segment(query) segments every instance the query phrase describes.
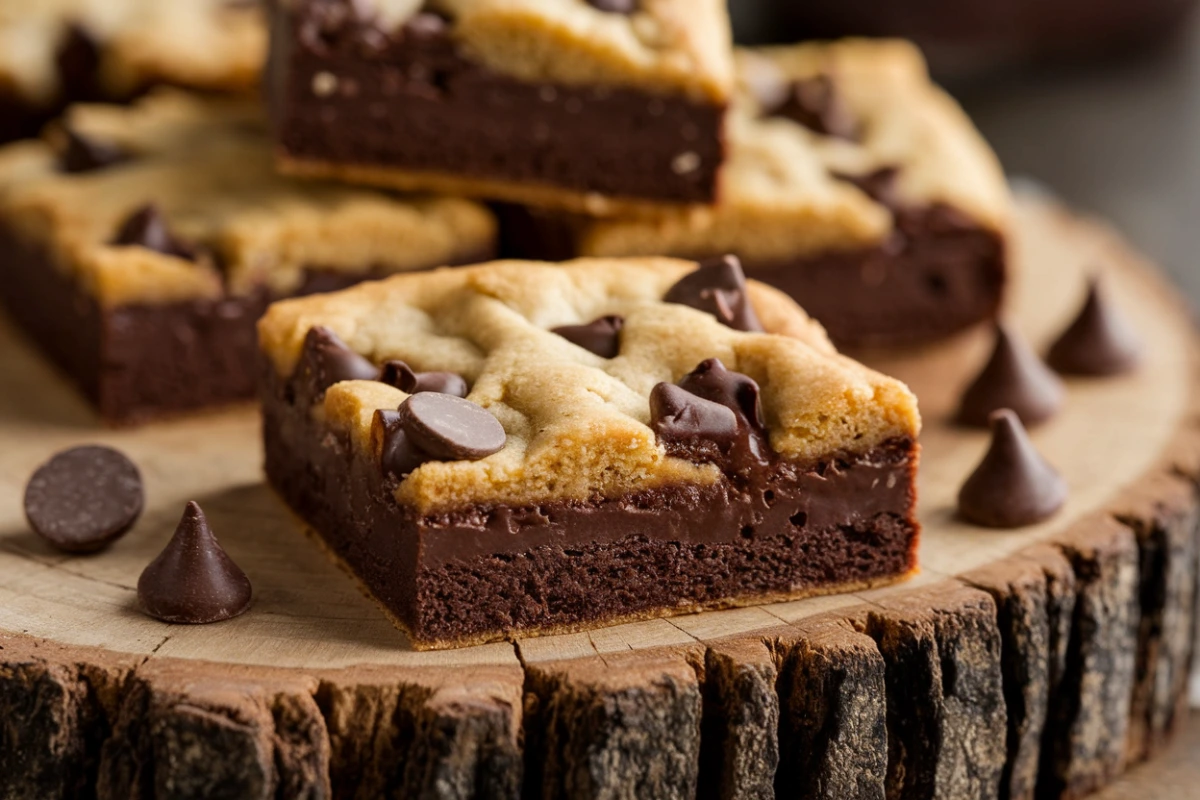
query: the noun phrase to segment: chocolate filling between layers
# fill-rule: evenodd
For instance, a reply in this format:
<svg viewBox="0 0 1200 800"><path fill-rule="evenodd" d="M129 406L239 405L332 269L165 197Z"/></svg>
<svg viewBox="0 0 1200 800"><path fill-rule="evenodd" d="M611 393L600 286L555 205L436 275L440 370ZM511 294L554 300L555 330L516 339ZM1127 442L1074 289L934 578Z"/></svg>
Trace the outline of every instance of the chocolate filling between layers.
<svg viewBox="0 0 1200 800"><path fill-rule="evenodd" d="M769 262L742 259L747 277L767 283L789 294L826 328L832 339L841 346L894 346L934 341L996 316L1001 302L1005 278L1006 247L1000 234L973 223L952 208L937 204L923 208L907 209L898 216L895 234L879 246L823 253ZM558 260L576 257L578 222L568 215L537 211L511 204L494 204L501 227L501 257ZM719 253L699 253L684 257L710 257Z"/></svg>
<svg viewBox="0 0 1200 800"><path fill-rule="evenodd" d="M677 94L652 94L631 88L528 83L495 72L463 57L448 31L404 27L389 35L346 12L336 22L321 24L340 2L304 2L292 11L276 3L266 81L273 125L280 154L293 161L390 169L557 187L579 192L668 202L711 203L715 196L718 169L723 158L723 104L704 104Z"/></svg>
<svg viewBox="0 0 1200 800"><path fill-rule="evenodd" d="M258 357L256 322L272 299L264 289L246 297L186 300L159 304L132 304L106 309L54 264L48 252L23 240L8 227L0 223L0 302L43 352L64 371L109 422L130 423L161 415L251 399L255 395ZM307 272L302 286L290 296L331 291L383 275L378 270L358 275L313 268ZM486 260L492 254L483 252L460 263Z"/></svg>
<svg viewBox="0 0 1200 800"><path fill-rule="evenodd" d="M419 648L494 639L508 635L586 627L624 619L831 591L898 579L913 569L919 528L915 518L916 444L906 439L805 467L777 459L764 468L708 486L667 486L614 499L558 500L521 508L492 504L425 516L398 504L393 493L398 483L383 476L377 462L352 450L347 435L334 435L313 417L310 405L264 356L262 382L266 472L270 482L392 616L406 628Z"/></svg>

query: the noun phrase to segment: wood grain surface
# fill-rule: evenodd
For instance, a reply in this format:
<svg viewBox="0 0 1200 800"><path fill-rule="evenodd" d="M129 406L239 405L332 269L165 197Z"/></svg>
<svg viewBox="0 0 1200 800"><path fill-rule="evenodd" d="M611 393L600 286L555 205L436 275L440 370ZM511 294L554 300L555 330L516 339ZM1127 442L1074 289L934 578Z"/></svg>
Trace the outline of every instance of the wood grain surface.
<svg viewBox="0 0 1200 800"><path fill-rule="evenodd" d="M247 407L131 430L102 430L81 400L8 328L0 329L0 783L0 797L632 797L1016 798L1083 795L1115 780L1129 765L1160 752L1183 716L1195 636L1200 412L1192 322L1170 288L1110 231L1053 206L1027 200L1019 210L1009 317L1040 348L1069 320L1082 298L1086 276L1098 270L1144 339L1147 360L1136 374L1112 380L1071 380L1065 412L1033 433L1035 444L1069 481L1071 500L1054 519L1017 531L988 531L960 522L953 512L958 486L986 449L987 435L949 423L959 392L986 356L989 336L980 330L918 353L859 356L910 383L920 398L925 424L921 473L922 573L906 584L867 592L650 621L581 633L419 654L324 556L261 479L257 415ZM140 464L146 481L147 511L130 534L99 556L75 557L52 552L27 530L20 506L25 481L34 468L61 447L84 442L115 444ZM134 588L141 570L166 543L187 500L199 500L222 542L255 583L255 604L245 616L213 626L167 626L139 613Z"/></svg>

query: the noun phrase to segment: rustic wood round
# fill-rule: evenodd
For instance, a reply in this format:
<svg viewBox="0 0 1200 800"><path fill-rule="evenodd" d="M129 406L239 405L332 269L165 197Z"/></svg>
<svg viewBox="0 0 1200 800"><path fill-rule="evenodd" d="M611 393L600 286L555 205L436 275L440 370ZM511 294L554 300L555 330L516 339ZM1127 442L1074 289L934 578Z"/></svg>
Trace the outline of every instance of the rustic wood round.
<svg viewBox="0 0 1200 800"><path fill-rule="evenodd" d="M1070 482L1068 507L1045 524L1006 533L973 528L953 516L956 489L986 447L985 433L957 428L947 421L959 392L986 354L989 336L978 331L932 350L865 360L908 381L920 397L925 421L921 483L922 575L890 589L630 624L585 633L419 654L323 555L262 481L256 413L243 409L133 430L102 430L81 400L6 327L0 347L0 798L98 794L102 797L632 797L1017 798L1084 795L1157 751L1183 714L1195 616L1200 425L1192 326L1174 292L1110 232L1042 201L1028 200L1017 212L1017 279L1009 302L1011 319L1040 347L1070 318L1082 299L1086 274L1098 268L1144 338L1147 359L1138 373L1114 380L1071 380L1065 413L1033 433L1037 445ZM73 558L49 550L27 529L20 505L25 479L57 449L86 440L115 444L139 462L146 480L147 510L132 532L103 554ZM224 545L251 577L257 594L251 612L226 624L167 626L138 613L134 588L140 571L165 543L188 499L200 501Z"/></svg>

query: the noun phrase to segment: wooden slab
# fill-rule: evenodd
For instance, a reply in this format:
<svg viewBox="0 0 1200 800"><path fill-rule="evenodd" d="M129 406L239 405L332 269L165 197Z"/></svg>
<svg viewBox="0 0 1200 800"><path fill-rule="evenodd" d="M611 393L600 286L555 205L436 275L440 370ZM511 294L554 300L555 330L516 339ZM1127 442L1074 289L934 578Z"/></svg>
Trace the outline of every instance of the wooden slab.
<svg viewBox="0 0 1200 800"><path fill-rule="evenodd" d="M923 406L920 575L904 585L867 592L636 623L578 634L419 654L319 551L261 479L257 414L246 407L135 430L104 430L66 384L5 326L0 331L0 798L78 796L374 797L753 797L894 798L1079 796L1114 780L1129 764L1154 756L1181 722L1195 640L1200 412L1194 330L1174 291L1107 229L1036 200L1020 206L1010 317L1041 348L1075 312L1089 272L1099 269L1146 342L1146 363L1136 374L1108 381L1071 380L1065 413L1032 434L1036 444L1069 481L1071 500L1056 518L1020 531L988 532L956 520L953 502L960 483L985 450L987 435L948 423L959 392L987 354L988 336L978 331L921 352L860 357L910 382ZM133 531L104 554L78 558L52 552L27 530L20 507L25 480L53 451L82 442L113 443L139 462L146 480L147 510ZM243 617L214 626L170 627L138 613L134 588L139 572L163 546L190 499L201 502L221 540L255 583L255 606Z"/></svg>

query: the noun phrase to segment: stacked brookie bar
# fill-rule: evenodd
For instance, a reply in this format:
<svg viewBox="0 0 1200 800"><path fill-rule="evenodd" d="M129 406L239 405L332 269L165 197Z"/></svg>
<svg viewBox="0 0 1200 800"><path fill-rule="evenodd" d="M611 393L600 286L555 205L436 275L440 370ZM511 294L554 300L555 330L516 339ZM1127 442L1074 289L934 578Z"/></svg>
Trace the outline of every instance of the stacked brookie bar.
<svg viewBox="0 0 1200 800"><path fill-rule="evenodd" d="M72 102L127 100L155 85L172 85L210 92L243 93L255 87L266 46L266 32L259 3L223 0L0 0L0 143L36 133L41 125Z"/></svg>
<svg viewBox="0 0 1200 800"><path fill-rule="evenodd" d="M273 485L420 648L460 645L508 636L574 630L600 624L867 587L901 578L914 569L918 529L915 514L918 418L915 399L903 385L836 354L821 330L786 296L761 284L746 284L730 259L709 263L646 259L584 259L559 265L513 261L394 277L336 293L276 303L260 323L267 474Z"/></svg>
<svg viewBox="0 0 1200 800"><path fill-rule="evenodd" d="M76 105L44 140L15 143L0 150L0 299L12 315L112 422L127 422L254 396L255 322L272 299L334 288L386 273L477 261L492 253L495 232L493 216L474 202L452 198L403 199L368 190L302 183L275 175L259 110L241 101L202 100L175 93L159 93L129 107Z"/></svg>

